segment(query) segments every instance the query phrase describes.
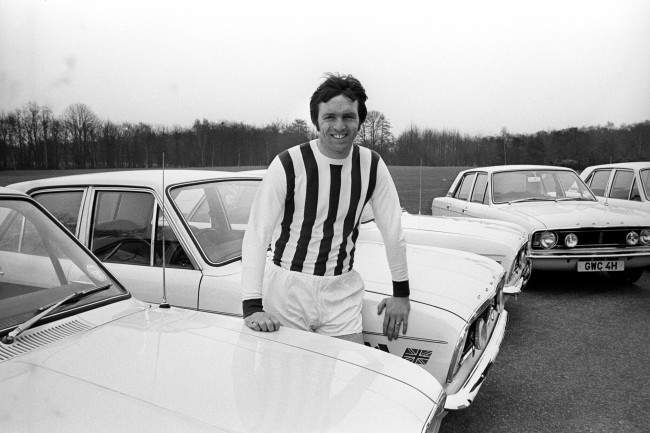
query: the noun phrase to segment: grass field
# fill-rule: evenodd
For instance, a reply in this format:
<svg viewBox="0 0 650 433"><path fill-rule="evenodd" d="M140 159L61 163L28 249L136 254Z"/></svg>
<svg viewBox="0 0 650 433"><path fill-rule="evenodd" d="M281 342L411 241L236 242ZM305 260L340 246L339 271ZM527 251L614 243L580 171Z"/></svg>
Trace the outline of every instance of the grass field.
<svg viewBox="0 0 650 433"><path fill-rule="evenodd" d="M423 214L431 214L431 202L434 197L444 196L457 174L464 167L428 167L398 166L391 166L389 169L394 179L402 205L411 213L418 213L420 209ZM0 171L0 185L5 186L12 183L50 177L106 171L114 171L119 169L108 170L104 169L74 169L70 170L26 170ZM260 167L211 167L206 169L213 170L234 171L255 169Z"/></svg>

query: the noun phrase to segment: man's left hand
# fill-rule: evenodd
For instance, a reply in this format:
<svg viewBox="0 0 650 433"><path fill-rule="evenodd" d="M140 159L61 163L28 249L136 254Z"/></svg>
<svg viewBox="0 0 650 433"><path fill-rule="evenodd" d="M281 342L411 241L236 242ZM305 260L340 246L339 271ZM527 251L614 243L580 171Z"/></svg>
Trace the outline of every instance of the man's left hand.
<svg viewBox="0 0 650 433"><path fill-rule="evenodd" d="M389 341L398 338L400 329L403 326L403 334L407 333L408 318L410 310L410 301L408 297L390 297L382 300L378 305L377 310L377 314L380 315L385 308L386 311L383 324L383 330Z"/></svg>

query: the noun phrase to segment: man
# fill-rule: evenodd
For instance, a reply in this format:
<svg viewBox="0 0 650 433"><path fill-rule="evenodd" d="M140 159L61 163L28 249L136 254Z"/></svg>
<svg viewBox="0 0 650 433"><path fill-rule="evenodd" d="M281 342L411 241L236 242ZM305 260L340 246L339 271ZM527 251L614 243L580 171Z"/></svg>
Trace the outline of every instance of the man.
<svg viewBox="0 0 650 433"><path fill-rule="evenodd" d="M401 224L401 210L396 189L386 166L378 154L366 148L353 145L353 141L367 114L365 90L357 79L351 76L329 74L311 97L310 106L311 119L319 134L318 139L286 150L274 158L258 191L252 207L247 230L243 240L242 261L243 312L246 325L257 331L273 331L283 325L363 343L362 335L361 312L364 289L362 279L353 267L359 220L364 206L370 205L384 240L393 282L393 297L386 298L378 306L378 314L386 310L383 325L384 333L391 340L397 338L401 329L406 333L410 308L406 250ZM272 245L271 260L266 263L268 245Z"/></svg>

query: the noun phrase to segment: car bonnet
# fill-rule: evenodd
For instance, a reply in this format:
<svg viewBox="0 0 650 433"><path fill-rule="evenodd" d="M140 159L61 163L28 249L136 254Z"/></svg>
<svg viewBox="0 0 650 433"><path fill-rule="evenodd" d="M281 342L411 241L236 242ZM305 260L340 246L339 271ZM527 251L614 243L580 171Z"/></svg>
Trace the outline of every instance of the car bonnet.
<svg viewBox="0 0 650 433"><path fill-rule="evenodd" d="M433 407L432 400L443 394L440 385L422 369L396 357L353 343L284 328L277 332L264 334L248 330L240 319L180 309L163 310L154 307L112 320L121 315L119 306L132 301L124 301L107 307L105 312L112 321L0 363L0 431L157 431L308 431L316 424L324 431L420 431ZM77 315L76 320L95 322L99 313Z"/></svg>
<svg viewBox="0 0 650 433"><path fill-rule="evenodd" d="M475 254L457 250L408 244L407 249L407 257L409 280L411 291L410 300L419 302L449 311L466 321L470 319L476 309L485 303L489 297L494 296L499 281L504 272L503 268L496 261ZM357 240L354 267L362 276L366 285L366 290L375 291L390 296L392 295L392 280L383 243Z"/></svg>
<svg viewBox="0 0 650 433"><path fill-rule="evenodd" d="M501 209L528 219L531 224L530 230L549 229L607 227L634 226L649 226L650 222L647 211L635 210L612 204L606 204L599 202L568 202L530 202L515 203Z"/></svg>
<svg viewBox="0 0 650 433"><path fill-rule="evenodd" d="M402 216L402 225L404 229L420 230L427 231L445 233L451 233L461 235L471 239L484 239L507 245L517 249L528 239L523 228L513 223L490 219L459 217L439 217L427 215L412 215L408 214Z"/></svg>

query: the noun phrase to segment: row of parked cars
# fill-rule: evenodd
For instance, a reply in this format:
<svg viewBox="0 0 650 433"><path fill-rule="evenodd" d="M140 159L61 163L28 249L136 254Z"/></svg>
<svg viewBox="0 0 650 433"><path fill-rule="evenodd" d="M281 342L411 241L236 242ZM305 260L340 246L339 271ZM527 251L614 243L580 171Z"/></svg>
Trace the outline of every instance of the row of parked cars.
<svg viewBox="0 0 650 433"><path fill-rule="evenodd" d="M533 269L555 261L571 263L577 271L604 269L632 280L631 270L650 265L650 217L643 210L626 211L627 223L619 223L612 205L596 201L588 187L571 170L528 166L475 169L459 173L447 197L433 201L434 216L402 214L407 242L412 305L408 335L389 342L382 334L382 318L374 313L378 302L393 291L380 234L370 214L363 214L354 266L364 279L366 288L363 312L364 347L348 342L285 328L270 334L259 334L243 326L240 297L241 243L251 204L263 171L227 172L184 170L117 172L52 178L16 184L0 191L0 384L0 431L34 430L98 431L169 429L191 431L437 431L445 411L465 408L473 401L498 353L506 328L505 294L520 294ZM533 218L559 214L570 201L586 206L564 212L570 217L565 225L526 226L523 204L555 206L555 210L532 210ZM579 220L579 215L602 205L615 218ZM477 203L497 214L481 215L468 208ZM525 196L530 184L541 189L537 196ZM569 231L579 239L573 247L568 246ZM169 309L157 307L163 298L173 306ZM647 177L637 182L647 191ZM550 246L548 232L555 235L555 244Z"/></svg>

